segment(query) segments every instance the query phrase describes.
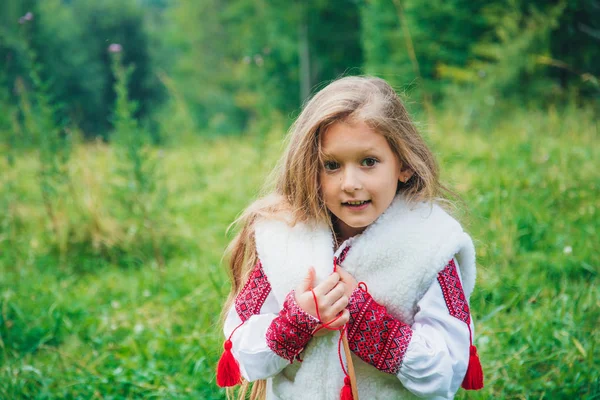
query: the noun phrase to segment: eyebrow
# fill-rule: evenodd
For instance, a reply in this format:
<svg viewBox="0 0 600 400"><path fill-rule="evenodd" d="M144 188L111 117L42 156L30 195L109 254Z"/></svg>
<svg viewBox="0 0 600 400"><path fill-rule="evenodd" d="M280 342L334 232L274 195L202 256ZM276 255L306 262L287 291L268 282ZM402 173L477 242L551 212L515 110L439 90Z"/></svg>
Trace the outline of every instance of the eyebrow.
<svg viewBox="0 0 600 400"><path fill-rule="evenodd" d="M373 147L370 147L368 148L363 151L362 150L362 154L371 153L377 153L378 151L377 149Z"/></svg>
<svg viewBox="0 0 600 400"><path fill-rule="evenodd" d="M372 147L362 150L358 153L360 156L375 155L379 154L378 150L373 147ZM319 153L322 159L333 159L336 157L330 153L326 153L321 150Z"/></svg>

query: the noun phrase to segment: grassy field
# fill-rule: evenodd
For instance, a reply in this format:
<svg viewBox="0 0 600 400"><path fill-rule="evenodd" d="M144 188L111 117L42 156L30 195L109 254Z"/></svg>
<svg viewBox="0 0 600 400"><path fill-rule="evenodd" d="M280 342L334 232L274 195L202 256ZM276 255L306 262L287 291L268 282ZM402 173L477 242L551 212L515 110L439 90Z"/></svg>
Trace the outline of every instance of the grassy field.
<svg viewBox="0 0 600 400"><path fill-rule="evenodd" d="M163 267L152 258L146 242L136 242L136 230L148 227L126 221L114 200L114 187L118 187L113 149L101 144L78 145L68 168L73 184L58 219L72 226L62 252L57 251L45 213L36 173L36 156L31 153L18 154L12 168L4 158L0 162L0 203L5 208L0 219L0 399L120 399L124 398L223 399L225 394L215 386L213 371L222 343L218 319L229 285L220 259L230 236L225 232L228 225L254 197L280 152L280 132L275 128L272 137L222 138L197 142L157 152L168 196L160 208L160 221L151 226L166 258ZM470 303L476 323L476 341L484 368L487 387L479 393L459 391L459 399L600 399L600 257L596 247L599 233L600 152L598 119L591 110L571 108L521 111L485 123L466 113L441 112L423 132L440 160L443 180L460 193L467 206L457 213L474 239L478 253L478 284Z"/></svg>

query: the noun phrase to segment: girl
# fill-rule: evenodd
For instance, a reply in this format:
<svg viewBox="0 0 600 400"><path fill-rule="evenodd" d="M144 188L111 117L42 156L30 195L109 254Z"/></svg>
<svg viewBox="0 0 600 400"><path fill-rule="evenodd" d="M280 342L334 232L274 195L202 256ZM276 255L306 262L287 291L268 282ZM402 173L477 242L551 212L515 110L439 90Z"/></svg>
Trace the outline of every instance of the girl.
<svg viewBox="0 0 600 400"><path fill-rule="evenodd" d="M461 383L470 390L482 387L481 369L473 342L473 326L467 302L475 283L475 255L472 241L457 222L437 205L443 191L435 161L393 89L383 80L370 77L344 77L323 88L308 103L290 130L288 146L280 163L273 193L251 205L240 218L242 229L230 245L231 294L225 307L225 351L217 369L217 382L221 387L242 383L240 398L244 398L249 382L255 382L250 397L270 400L299 399L321 400L351 397L347 367L354 364L357 394L361 399L453 398ZM352 360L347 360L339 349L341 335L346 335Z"/></svg>

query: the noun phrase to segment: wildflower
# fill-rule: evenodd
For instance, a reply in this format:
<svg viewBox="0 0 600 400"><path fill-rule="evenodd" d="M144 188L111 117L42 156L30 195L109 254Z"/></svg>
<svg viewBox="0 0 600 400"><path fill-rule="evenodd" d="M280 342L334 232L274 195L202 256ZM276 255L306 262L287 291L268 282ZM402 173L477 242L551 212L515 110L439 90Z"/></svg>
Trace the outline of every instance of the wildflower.
<svg viewBox="0 0 600 400"><path fill-rule="evenodd" d="M31 12L27 12L26 14L19 18L19 24L23 24L25 23L33 20L33 13Z"/></svg>
<svg viewBox="0 0 600 400"><path fill-rule="evenodd" d="M120 44L116 43L113 43L109 45L108 50L111 53L119 53L122 51L122 47Z"/></svg>
<svg viewBox="0 0 600 400"><path fill-rule="evenodd" d="M140 323L136 323L133 330L134 330L134 333L139 334L144 331L144 325Z"/></svg>
<svg viewBox="0 0 600 400"><path fill-rule="evenodd" d="M565 248L564 246L563 253L566 254L571 254L573 250L571 246L566 246Z"/></svg>

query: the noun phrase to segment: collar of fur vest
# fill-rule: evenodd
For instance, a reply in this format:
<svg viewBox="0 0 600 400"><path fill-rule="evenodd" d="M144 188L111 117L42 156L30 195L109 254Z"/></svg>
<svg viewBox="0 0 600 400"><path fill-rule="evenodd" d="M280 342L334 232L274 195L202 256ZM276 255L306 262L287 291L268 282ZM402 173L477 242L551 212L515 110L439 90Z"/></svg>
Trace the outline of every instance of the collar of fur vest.
<svg viewBox="0 0 600 400"><path fill-rule="evenodd" d="M387 307L389 312L411 324L416 305L438 274L454 256L458 260L465 296L470 297L475 281L475 253L471 239L462 229L459 223L435 203L409 203L399 194L387 210L360 235L354 238L350 249L342 266L358 280L366 283L372 296ZM333 271L334 243L330 229L324 224L297 223L293 227L282 219L265 219L256 222L255 233L257 252L275 296L281 303L289 291L295 288L305 276L309 267L313 266L317 272L315 286Z"/></svg>

